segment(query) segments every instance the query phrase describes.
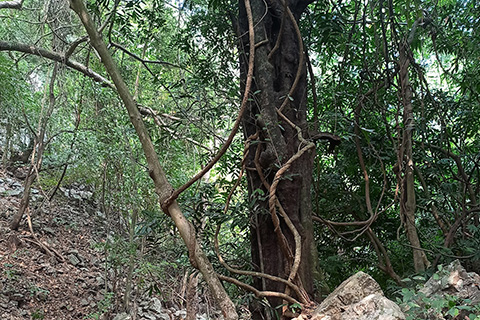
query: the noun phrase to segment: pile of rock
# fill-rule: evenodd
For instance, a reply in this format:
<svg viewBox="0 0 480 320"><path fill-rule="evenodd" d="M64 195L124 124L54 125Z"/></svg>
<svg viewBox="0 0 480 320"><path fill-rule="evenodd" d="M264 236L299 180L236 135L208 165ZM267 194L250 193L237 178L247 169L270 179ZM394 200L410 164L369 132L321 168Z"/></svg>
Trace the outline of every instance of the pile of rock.
<svg viewBox="0 0 480 320"><path fill-rule="evenodd" d="M163 307L161 302L158 298L154 297L153 298L145 300L139 303L139 306L136 312L136 319L143 320L164 320L177 319L179 320L186 319L187 314L186 310L172 307L168 308ZM196 314L196 320L208 320L213 319L218 320L222 320L223 316L216 312L210 315L204 314ZM134 318L126 313L122 313L116 315L113 320L130 320Z"/></svg>

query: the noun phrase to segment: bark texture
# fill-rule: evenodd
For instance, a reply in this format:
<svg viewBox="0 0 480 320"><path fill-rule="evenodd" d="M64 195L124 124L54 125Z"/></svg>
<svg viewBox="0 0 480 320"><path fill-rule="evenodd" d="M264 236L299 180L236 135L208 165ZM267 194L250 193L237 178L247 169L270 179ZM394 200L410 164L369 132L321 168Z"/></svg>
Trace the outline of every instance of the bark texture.
<svg viewBox="0 0 480 320"><path fill-rule="evenodd" d="M314 152L314 145L302 138L308 139L306 112L306 72L303 45L300 38L297 23L308 2L300 1L290 1L286 4L280 1L251 0L256 43L254 77L251 100L243 118L243 127L245 139L258 134L257 142L250 144L246 166L252 170L247 170L249 197L254 200L251 210L251 249L254 266L258 271L288 279L292 276L292 270L298 270L292 281L304 289L305 294L312 298L314 294L313 282L317 257L313 239L313 228L311 212L311 197L310 192ZM239 21L241 74L242 84L246 79L249 44L248 39L248 27L244 4L240 1ZM285 284L267 279L257 279L255 285L256 289L290 293L285 288ZM270 298L270 303L275 307L283 302L277 298Z"/></svg>
<svg viewBox="0 0 480 320"><path fill-rule="evenodd" d="M407 41L404 41L399 48L399 61L400 69L399 74L400 92L403 108L403 135L398 157L398 164L400 169L398 175L401 193L400 206L400 214L406 230L406 234L413 251L413 260L415 272L423 272L429 264L425 253L422 249L415 225L415 215L416 205L414 173L413 148L412 143L412 133L414 129L414 118L412 100L413 95L409 80L408 71L409 62Z"/></svg>

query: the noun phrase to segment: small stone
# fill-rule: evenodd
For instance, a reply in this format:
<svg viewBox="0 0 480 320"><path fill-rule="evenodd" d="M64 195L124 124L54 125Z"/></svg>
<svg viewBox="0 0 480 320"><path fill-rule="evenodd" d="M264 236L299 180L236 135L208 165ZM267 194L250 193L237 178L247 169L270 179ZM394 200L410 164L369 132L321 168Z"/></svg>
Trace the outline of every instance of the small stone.
<svg viewBox="0 0 480 320"><path fill-rule="evenodd" d="M21 184L18 182L15 181L9 185L13 188L22 188L22 184Z"/></svg>
<svg viewBox="0 0 480 320"><path fill-rule="evenodd" d="M153 304L151 305L149 309L156 313L160 314L161 313L163 308L159 299L157 298L153 298L152 300Z"/></svg>
<svg viewBox="0 0 480 320"><path fill-rule="evenodd" d="M186 317L187 313L185 310L179 310L175 312L175 317L179 317L183 319L184 318Z"/></svg>
<svg viewBox="0 0 480 320"><path fill-rule="evenodd" d="M73 266L77 266L80 262L81 261L77 258L78 257L72 254L70 254L69 253L68 258L70 262Z"/></svg>
<svg viewBox="0 0 480 320"><path fill-rule="evenodd" d="M14 293L10 298L12 299L10 300L19 301L23 301L24 299L24 295L20 293Z"/></svg>
<svg viewBox="0 0 480 320"><path fill-rule="evenodd" d="M54 235L55 233L56 232L52 229L53 228L45 227L44 226L43 231L49 234Z"/></svg>
<svg viewBox="0 0 480 320"><path fill-rule="evenodd" d="M112 319L115 320L129 320L131 319L130 315L129 315L126 313L120 313L122 314L118 314Z"/></svg>
<svg viewBox="0 0 480 320"><path fill-rule="evenodd" d="M17 196L23 193L23 190L21 189L17 189L19 190L9 190L5 192L5 195L8 196Z"/></svg>

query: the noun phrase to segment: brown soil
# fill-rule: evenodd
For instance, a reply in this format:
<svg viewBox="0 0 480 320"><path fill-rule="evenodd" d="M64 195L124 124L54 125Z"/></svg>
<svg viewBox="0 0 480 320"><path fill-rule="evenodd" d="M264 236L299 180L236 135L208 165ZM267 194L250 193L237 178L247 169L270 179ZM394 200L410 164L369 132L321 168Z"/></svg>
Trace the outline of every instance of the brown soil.
<svg viewBox="0 0 480 320"><path fill-rule="evenodd" d="M36 238L31 233L25 220L18 231L10 231L9 224L12 216L18 208L21 195L7 196L0 194L0 320L19 319L95 319L104 298L104 285L102 254L95 248L95 244L102 241L101 235L93 230L101 230L93 217L95 217L93 206L78 206L79 202L66 199L60 193L50 204L46 204L39 210L34 210L40 201L31 204L33 230ZM11 179L23 183L4 171L0 171L0 178L4 181ZM45 247L51 252L46 252Z"/></svg>

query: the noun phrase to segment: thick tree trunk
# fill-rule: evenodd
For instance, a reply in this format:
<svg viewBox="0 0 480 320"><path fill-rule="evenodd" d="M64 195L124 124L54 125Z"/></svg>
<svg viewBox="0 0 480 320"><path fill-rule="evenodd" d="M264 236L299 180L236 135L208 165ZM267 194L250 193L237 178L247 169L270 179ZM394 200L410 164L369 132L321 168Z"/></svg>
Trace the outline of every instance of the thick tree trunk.
<svg viewBox="0 0 480 320"><path fill-rule="evenodd" d="M249 197L254 201L251 210L251 249L254 266L258 271L288 279L294 265L294 256L300 257L300 265L296 276L293 280L299 286L312 298L314 294L313 281L316 268L317 255L313 239L313 228L311 212L311 198L310 191L313 166L314 148L309 148L297 158L292 159L306 144L298 134L300 128L304 138L308 138L306 115L306 71L301 40L298 36L297 23L302 12L308 3L299 1L290 1L287 8L280 2L272 2L260 0L252 0L252 7L255 29L255 41L257 45L255 56L254 83L251 91L254 95L244 116L243 123L244 136L248 138L258 133L257 143L252 143L248 152L247 167L256 170L247 170ZM275 209L279 218L283 209L301 236L301 252L296 251L295 233L284 218L279 219L279 229L275 225L275 218L272 213L271 188L275 184L276 174L291 159L291 165L283 175L273 193L277 198ZM245 9L240 0L239 29L241 37L241 80L245 82L247 66L248 30ZM255 286L261 290L285 292L285 285L265 279L256 279ZM269 299L274 308L283 302L278 299Z"/></svg>

